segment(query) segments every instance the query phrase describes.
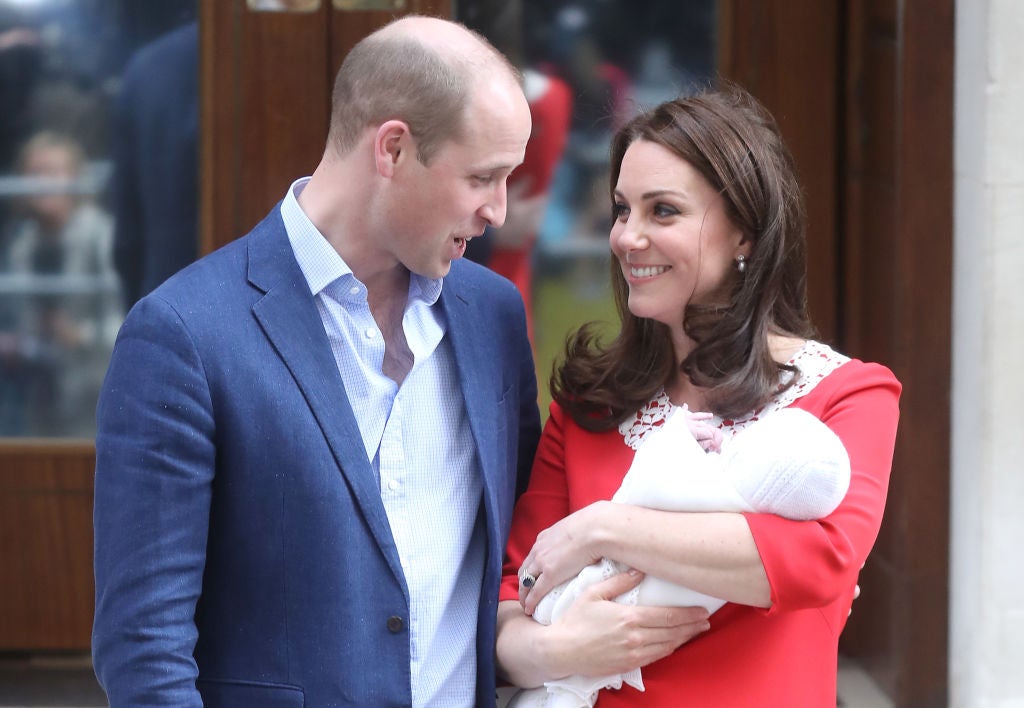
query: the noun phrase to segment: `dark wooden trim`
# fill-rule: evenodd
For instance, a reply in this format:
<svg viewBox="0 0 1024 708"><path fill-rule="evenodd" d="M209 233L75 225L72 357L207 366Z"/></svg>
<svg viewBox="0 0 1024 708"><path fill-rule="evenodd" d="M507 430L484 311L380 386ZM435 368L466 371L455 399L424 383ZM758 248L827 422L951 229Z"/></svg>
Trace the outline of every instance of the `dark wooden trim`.
<svg viewBox="0 0 1024 708"><path fill-rule="evenodd" d="M887 362L904 384L900 426L886 518L877 545L861 578L866 597L877 598L881 611L855 614L842 639L901 706L946 706L947 700L948 589L950 421L953 152L953 1L890 1L849 5L849 79L846 86L848 129L846 173L846 335L849 348L860 356Z"/></svg>
<svg viewBox="0 0 1024 708"><path fill-rule="evenodd" d="M200 202L202 247L205 253L246 233L281 199L291 181L312 171L320 159L327 131L330 94L328 40L328 17L330 3L322 3L319 11L304 13L253 12L246 9L244 0L203 0L200 10L200 113L202 190Z"/></svg>
<svg viewBox="0 0 1024 708"><path fill-rule="evenodd" d="M94 447L90 441L20 439L0 444L0 555L4 576L0 591L0 651L85 651L89 650L94 603L92 561L92 518Z"/></svg>

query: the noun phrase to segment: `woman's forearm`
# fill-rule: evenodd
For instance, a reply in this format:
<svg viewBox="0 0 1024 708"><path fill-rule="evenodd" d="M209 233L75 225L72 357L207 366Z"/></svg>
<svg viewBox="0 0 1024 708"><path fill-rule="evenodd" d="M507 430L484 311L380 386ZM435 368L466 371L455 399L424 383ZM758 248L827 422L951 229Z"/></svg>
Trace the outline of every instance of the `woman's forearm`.
<svg viewBox="0 0 1024 708"><path fill-rule="evenodd" d="M709 628L707 611L703 608L628 606L613 600L637 586L643 579L642 573L630 572L615 575L584 590L555 624L543 625L525 614L517 601L499 602L496 650L498 674L517 686L531 688L574 674L601 676L620 674L663 658L691 639Z"/></svg>
<svg viewBox="0 0 1024 708"><path fill-rule="evenodd" d="M530 688L541 686L544 682L567 676L569 671L559 672L554 663L554 657L549 656L548 646L544 641L543 633L547 628L524 614L518 601L504 601L499 603L497 618L496 662L499 677L519 687Z"/></svg>
<svg viewBox="0 0 1024 708"><path fill-rule="evenodd" d="M738 513L712 513L666 512L617 503L604 503L600 513L600 522L591 526L593 548L597 554L636 568L645 573L731 602L768 608L771 604L768 579L750 529L743 515Z"/></svg>

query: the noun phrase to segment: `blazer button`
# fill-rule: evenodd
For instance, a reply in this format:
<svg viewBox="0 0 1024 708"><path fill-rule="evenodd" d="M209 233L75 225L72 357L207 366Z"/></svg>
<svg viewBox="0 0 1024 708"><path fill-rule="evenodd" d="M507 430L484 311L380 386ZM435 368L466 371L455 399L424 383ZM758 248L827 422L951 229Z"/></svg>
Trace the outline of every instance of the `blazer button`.
<svg viewBox="0 0 1024 708"><path fill-rule="evenodd" d="M398 616L390 616L387 621L387 629L392 633L398 633L402 631L404 627L404 622L402 618Z"/></svg>

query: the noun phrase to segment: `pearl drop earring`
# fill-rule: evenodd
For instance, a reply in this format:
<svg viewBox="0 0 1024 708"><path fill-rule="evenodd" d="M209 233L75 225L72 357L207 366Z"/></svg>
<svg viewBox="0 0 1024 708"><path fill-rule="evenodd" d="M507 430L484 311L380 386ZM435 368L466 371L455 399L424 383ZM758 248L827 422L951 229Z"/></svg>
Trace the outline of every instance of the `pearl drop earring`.
<svg viewBox="0 0 1024 708"><path fill-rule="evenodd" d="M741 274L745 273L746 267L746 259L744 255L740 254L735 259L737 271Z"/></svg>

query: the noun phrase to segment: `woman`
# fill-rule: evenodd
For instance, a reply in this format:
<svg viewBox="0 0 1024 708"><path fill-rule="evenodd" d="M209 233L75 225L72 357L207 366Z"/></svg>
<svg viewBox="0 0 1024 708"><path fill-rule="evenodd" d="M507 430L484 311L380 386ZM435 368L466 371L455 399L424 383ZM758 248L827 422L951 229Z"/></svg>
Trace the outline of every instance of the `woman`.
<svg viewBox="0 0 1024 708"><path fill-rule="evenodd" d="M530 688L575 674L595 676L625 672L643 665L644 694L631 687L601 691L597 706L834 706L838 639L852 602L857 574L875 540L882 517L896 430L900 384L885 367L847 358L815 340L806 309L803 208L792 160L769 113L741 89L730 88L668 102L624 125L613 141L611 158L613 283L622 325L618 336L605 344L586 325L569 340L564 360L552 380L553 402L528 489L515 511L499 611L498 662L507 681ZM822 520L796 521L769 514L668 512L609 502L643 439L678 405L714 413L713 421L729 439L760 419L792 406L818 417L844 442L852 466L849 492L836 510ZM586 589L558 622L546 627L529 617L547 592L603 556L635 569ZM711 619L703 608L628 607L610 601L638 584L646 573L728 601Z"/></svg>

